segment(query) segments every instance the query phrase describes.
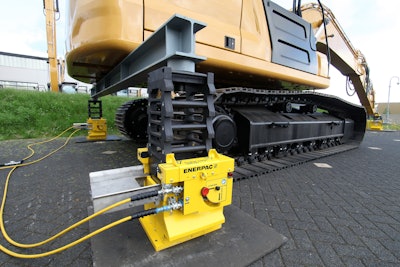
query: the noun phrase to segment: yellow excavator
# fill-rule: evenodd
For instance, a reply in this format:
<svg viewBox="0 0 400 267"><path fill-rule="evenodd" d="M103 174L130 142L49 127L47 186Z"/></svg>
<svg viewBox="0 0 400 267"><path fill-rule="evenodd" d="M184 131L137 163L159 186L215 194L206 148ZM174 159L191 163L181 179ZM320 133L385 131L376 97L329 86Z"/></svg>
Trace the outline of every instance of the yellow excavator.
<svg viewBox="0 0 400 267"><path fill-rule="evenodd" d="M363 106L369 116L374 116L374 92L369 76L369 69L365 58L362 53L354 48L330 10L325 6L318 4L309 4L299 7L298 2L296 12L290 12L269 1L232 1L228 4L223 1L208 1L204 3L189 1L182 3L174 1L148 1L123 1L117 3L113 1L70 1L70 17L67 62L70 76L85 82L95 82L99 80L122 60L126 56L135 49L172 15L176 13L207 23L207 27L196 35L196 53L208 59L196 65L196 70L204 72L210 71L215 74L215 85L220 88L225 87L242 87L273 90L311 90L327 88L330 84L328 71L330 63L351 81ZM129 128L132 123L119 120L119 127L123 133L134 138L134 130Z"/></svg>
<svg viewBox="0 0 400 267"><path fill-rule="evenodd" d="M311 158L339 152L357 147L364 137L368 116L375 116L374 92L369 74L369 67L363 54L354 48L330 10L321 3L301 5L301 1L294 0L292 10L287 10L270 0L212 0L206 1L146 0L70 0L66 63L69 75L80 81L94 84L91 102L97 105L100 97L134 86L147 86L149 98L129 101L116 111L116 122L120 132L138 142L146 141L147 147L138 151L138 157L144 165L144 172L147 176L146 186L161 186L175 189L157 205L149 204L148 209L173 209L172 216L158 215L141 221L156 251L219 228L223 220L221 207L231 204L231 180L252 177L278 165L267 163L270 159L286 157L290 159L280 161L280 165L290 164L302 154L308 151ZM362 106L352 104L337 97L321 93L330 83L329 70L332 65L347 77L358 96ZM93 123L105 126L100 115ZM229 159L223 158L222 153L235 160L235 168ZM161 229L157 234L150 229Z"/></svg>

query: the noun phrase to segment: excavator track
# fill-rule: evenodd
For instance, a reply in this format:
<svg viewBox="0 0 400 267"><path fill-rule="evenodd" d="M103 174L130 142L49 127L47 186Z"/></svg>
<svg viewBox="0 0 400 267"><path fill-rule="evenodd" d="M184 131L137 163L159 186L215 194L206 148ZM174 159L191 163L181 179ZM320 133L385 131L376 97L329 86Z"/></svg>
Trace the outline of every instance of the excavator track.
<svg viewBox="0 0 400 267"><path fill-rule="evenodd" d="M273 158L261 161L250 163L241 164L235 166L235 170L233 176L234 181L237 181L251 178L288 168L326 157L347 151L355 149L358 147L358 144L343 144L337 146L325 148L324 149L301 153L279 158Z"/></svg>

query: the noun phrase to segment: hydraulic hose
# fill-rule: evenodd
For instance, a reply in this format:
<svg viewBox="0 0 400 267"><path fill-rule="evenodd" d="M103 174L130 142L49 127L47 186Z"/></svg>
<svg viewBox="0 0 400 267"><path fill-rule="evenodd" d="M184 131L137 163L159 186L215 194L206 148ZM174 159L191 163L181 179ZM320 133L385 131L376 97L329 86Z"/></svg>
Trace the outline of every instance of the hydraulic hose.
<svg viewBox="0 0 400 267"><path fill-rule="evenodd" d="M329 75L331 60L330 49L328 43L327 26L326 24L324 7L321 3L320 0L317 0L319 5L321 9L322 16L322 20L324 25L324 30L327 54L328 66L328 73Z"/></svg>
<svg viewBox="0 0 400 267"><path fill-rule="evenodd" d="M49 238L40 242L29 244L24 244L14 241L8 234L5 227L4 222L4 210L6 202L7 195L9 183L12 173L19 167L28 165L42 160L48 157L67 145L71 138L77 131L73 131L68 137L64 144L55 150L51 152L43 157L35 161L30 162L25 164L17 164L10 167L12 168L9 172L5 181L4 191L2 200L0 208L0 229L5 239L11 244L17 247L24 248L32 248L41 246L50 242L74 229L79 226L104 213L119 206L123 205L127 203L142 199L149 198L158 195L158 191L154 191L138 195L134 197L122 200L103 209L79 221L56 234ZM33 156L35 152L31 146L47 143L52 141L58 138L73 127L70 127L55 137L48 140L43 141L28 145L28 147L31 151L30 155L29 155L22 160L24 161L28 159Z"/></svg>
<svg viewBox="0 0 400 267"><path fill-rule="evenodd" d="M123 223L132 219L131 215L126 217L119 220L109 224L83 237L77 240L59 248L44 253L34 254L23 254L12 251L1 245L0 246L0 250L5 253L11 256L18 258L30 259L35 258L39 258L48 256L61 252L74 246L98 234L118 225Z"/></svg>
<svg viewBox="0 0 400 267"><path fill-rule="evenodd" d="M137 194L130 198L130 199L132 202L140 200L149 198L158 196L159 194L158 190L152 190L154 191L145 192L138 194Z"/></svg>
<svg viewBox="0 0 400 267"><path fill-rule="evenodd" d="M32 248L40 246L50 242L94 218L112 209L132 201L153 197L159 195L158 191L153 191L137 195L131 198L128 198L113 204L79 221L47 239L33 244L22 244L15 241L10 238L6 231L4 223L4 211L7 195L9 183L12 173L19 167L29 165L40 161L50 156L66 146L72 137L79 129L72 132L63 145L39 159L25 163L22 162L32 157L35 152L32 146L49 142L55 140L73 127L70 127L54 138L28 145L28 149L32 152L28 156L21 160L21 164L14 164L1 167L0 170L3 169L11 168L7 176L4 187L4 191L0 209L0 229L5 239L12 245L22 248ZM111 223L89 234L61 247L44 253L30 254L17 253L1 245L0 246L1 251L13 257L29 259L30 258L37 258L49 256L61 252L74 246L98 234L127 221L162 212L181 208L183 203L176 203L173 205L169 205L157 208L141 211Z"/></svg>
<svg viewBox="0 0 400 267"><path fill-rule="evenodd" d="M131 198L127 198L127 199L120 201L105 208L93 214L70 226L49 238L40 242L29 244L25 244L19 243L15 241L10 237L6 231L4 223L3 214L2 210L1 209L0 216L1 216L0 221L0 225L1 231L5 239L11 244L17 247L24 248L32 248L36 247L41 246L50 242L74 229L79 226L104 213L112 209L127 203L131 202Z"/></svg>
<svg viewBox="0 0 400 267"><path fill-rule="evenodd" d="M44 253L34 254L25 254L19 253L12 251L1 245L0 246L0 250L5 253L11 256L18 258L30 259L35 258L39 258L49 256L63 251L83 242L88 239L109 229L128 221L150 215L171 210L180 208L182 206L178 204L179 205L173 206L168 205L159 208L155 208L138 212L130 216L125 217L121 219L107 225L79 239L57 249L52 250Z"/></svg>
<svg viewBox="0 0 400 267"><path fill-rule="evenodd" d="M58 151L67 145L74 134L80 130L75 130L69 135L64 144L49 153L41 158L37 160L26 163L9 166L1 168L0 169L12 168L9 172L5 181L4 189L3 194L2 200L0 208L0 229L4 237L9 243L22 248L30 248L40 246L47 243L64 234L93 218L117 206L127 203L130 199L124 201L128 201L121 204L117 203L98 212L85 219L71 226L48 239L34 244L22 244L15 241L10 238L6 231L4 223L4 210L6 202L9 183L12 173L19 167L29 165L40 161L50 156ZM32 157L35 152L32 146L47 143L52 141L58 138L68 131L72 129L72 126L55 137L47 140L34 143L27 146L31 153L26 157L22 160L24 161Z"/></svg>
<svg viewBox="0 0 400 267"><path fill-rule="evenodd" d="M67 145L71 138L76 132L80 130L81 129L78 129L72 132L68 137L65 143L61 146L55 150L44 156L43 157L36 160L30 162L24 163L23 162L32 157L35 153L34 149L31 147L33 146L42 144L50 142L56 139L61 137L64 134L70 130L74 128L73 127L69 127L58 135L57 136L50 139L30 144L26 147L32 152L27 156L18 162L22 162L19 164L4 164L0 165L0 170L5 169L9 169L15 167L20 167L30 165L38 162L50 156L58 151Z"/></svg>
<svg viewBox="0 0 400 267"><path fill-rule="evenodd" d="M172 210L177 209L179 209L183 206L182 205L181 203L176 203L175 206L171 205L168 205L157 208L150 209L142 211L137 212L133 215L132 216L131 215L132 219L137 219L146 216L156 214L163 212Z"/></svg>

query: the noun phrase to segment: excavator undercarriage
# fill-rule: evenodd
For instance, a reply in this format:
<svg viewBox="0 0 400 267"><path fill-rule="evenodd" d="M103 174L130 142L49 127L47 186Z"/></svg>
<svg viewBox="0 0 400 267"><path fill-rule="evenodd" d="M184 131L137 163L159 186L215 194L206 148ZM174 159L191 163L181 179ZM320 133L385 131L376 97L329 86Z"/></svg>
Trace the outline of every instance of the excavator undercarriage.
<svg viewBox="0 0 400 267"><path fill-rule="evenodd" d="M236 87L217 89L213 99L215 107L215 115L212 119L213 134L212 145L217 151L234 157L238 167L245 168L260 162L268 164L268 161L285 158L289 162L277 166L274 170L292 165L293 159L297 157L296 164L329 154L336 153L357 147L362 140L365 132L366 116L365 110L361 107L332 96L310 91L278 91ZM201 105L195 108L195 104L201 103L202 95L192 95L190 103L185 91L173 92L174 98L174 104L172 124L172 146L181 151L186 146L192 151L203 142L203 136L199 130L203 125L204 117ZM145 142L148 137L147 130L148 120L148 99L137 99L128 102L119 108L116 114L116 122L121 133L138 142ZM234 178L240 179L264 173L270 169L258 168L253 167L251 171L236 172ZM325 151L321 153L315 153L306 157L299 157L296 155L317 151Z"/></svg>

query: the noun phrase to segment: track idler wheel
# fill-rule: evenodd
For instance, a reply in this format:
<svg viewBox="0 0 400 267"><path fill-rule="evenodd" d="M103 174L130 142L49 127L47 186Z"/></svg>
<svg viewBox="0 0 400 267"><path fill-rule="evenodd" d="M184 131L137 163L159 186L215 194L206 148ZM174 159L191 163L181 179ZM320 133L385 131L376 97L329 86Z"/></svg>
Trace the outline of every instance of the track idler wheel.
<svg viewBox="0 0 400 267"><path fill-rule="evenodd" d="M217 149L217 151L222 152L227 152L235 144L236 138L236 124L233 120L232 118L227 115L223 114L218 114L213 120L213 126L215 134L215 136L213 140L213 147Z"/></svg>

